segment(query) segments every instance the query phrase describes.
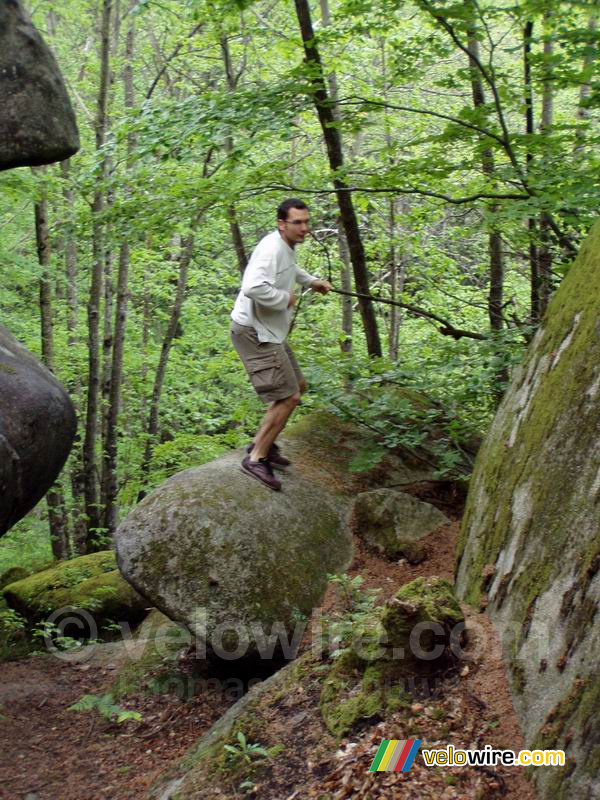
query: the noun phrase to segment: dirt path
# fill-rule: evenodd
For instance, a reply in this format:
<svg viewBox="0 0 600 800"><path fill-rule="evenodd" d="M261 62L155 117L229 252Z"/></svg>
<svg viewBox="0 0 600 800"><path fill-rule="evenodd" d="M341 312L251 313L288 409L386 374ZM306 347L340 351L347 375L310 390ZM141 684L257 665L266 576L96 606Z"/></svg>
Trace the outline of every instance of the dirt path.
<svg viewBox="0 0 600 800"><path fill-rule="evenodd" d="M230 706L232 699L210 688L182 702L173 694L136 694L121 705L141 712L142 722L119 725L104 722L96 713L72 713L66 709L85 693L104 694L113 681L116 669L106 648L106 655L77 666L47 655L0 664L0 798L16 800L142 800L159 775L182 756L190 745ZM310 735L303 746L301 736L295 738L300 749L289 764L282 755L274 760L254 791L244 794L233 788L213 796L285 800L326 797L330 800L396 798L458 800L504 798L511 800L534 800L535 796L521 768L481 771L465 768L430 771L417 761L409 773L369 774L368 769L381 738L403 738L399 733L407 722L397 717L351 735L335 755L330 750L319 764L312 763ZM470 624L476 621L486 646L471 648L470 659L460 666L460 680L434 702L416 701L410 721L411 728L425 741L440 746L450 742L459 747L490 745L517 750L524 746L512 708L509 691L489 620L468 610ZM365 550L359 543L350 573L363 575L366 586L381 587L383 597L392 594L398 586L420 575L439 575L452 579L457 522L428 538L428 560L417 566L385 562ZM298 709L290 708L290 719L283 705L280 717L273 720L274 732L282 741L297 724ZM301 726L307 733L319 728L318 702L306 707ZM290 765L307 764L303 774L291 774ZM328 594L324 609L334 600Z"/></svg>

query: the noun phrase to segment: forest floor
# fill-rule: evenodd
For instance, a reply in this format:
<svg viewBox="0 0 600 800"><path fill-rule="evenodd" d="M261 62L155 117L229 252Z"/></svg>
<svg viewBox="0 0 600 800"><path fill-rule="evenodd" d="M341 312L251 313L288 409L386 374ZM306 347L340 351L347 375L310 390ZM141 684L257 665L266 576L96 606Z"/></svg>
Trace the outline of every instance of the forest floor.
<svg viewBox="0 0 600 800"><path fill-rule="evenodd" d="M420 738L427 747L482 748L486 745L518 751L523 746L494 632L488 618L465 607L468 626L479 631L471 640L455 675L428 697L416 697L408 718L405 710L384 721L375 721L352 733L338 745L325 730L320 717L317 692L299 690L299 697L283 699L269 723L269 738L282 744L282 752L252 774L251 788L239 789L239 782L218 781L209 794L198 794L198 798L254 798L258 800L346 800L352 797L367 800L469 800L535 800L535 794L521 767L476 768L472 767L427 768L418 756L408 773L369 773L369 767L382 739ZM180 700L176 694L132 693L120 705L140 712L143 720L119 725L105 721L95 712L74 712L67 709L83 695L109 692L115 677L114 648L99 645L89 663L69 663L47 654L0 664L0 797L9 800L142 800L162 773L176 762L234 701L227 693L204 686L202 693ZM452 580L459 510L444 496L428 497L456 520L427 538L428 559L415 567L405 561L390 563L367 551L358 539L350 574L363 576L365 587L381 588L381 597L391 596L399 586L419 576L441 576ZM335 605L336 598L332 588L323 602L323 612Z"/></svg>

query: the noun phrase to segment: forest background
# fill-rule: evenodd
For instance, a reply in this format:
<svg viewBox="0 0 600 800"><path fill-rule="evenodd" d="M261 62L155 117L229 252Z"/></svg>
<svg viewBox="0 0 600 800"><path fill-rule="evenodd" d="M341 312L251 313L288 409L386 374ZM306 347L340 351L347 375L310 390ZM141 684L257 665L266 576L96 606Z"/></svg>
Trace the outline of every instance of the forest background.
<svg viewBox="0 0 600 800"><path fill-rule="evenodd" d="M311 385L300 413L324 408L370 427L374 445L357 459L357 469L377 463L388 447L418 448L433 417L444 426L437 456L440 477L451 475L461 454L450 446L485 432L503 388L597 213L599 156L598 1L582 2L407 2L350 0L229 2L201 0L43 0L29 5L35 23L58 57L78 118L83 147L77 156L59 165L0 174L0 315L3 323L51 368L72 395L79 418L79 437L60 479L42 505L5 536L0 547L0 570L17 565L35 569L51 560L106 548L118 522L144 494L175 472L247 443L262 413L229 340L229 314L248 255L258 239L275 227L275 207L285 196L299 196L310 205L314 237L299 250L299 263L349 294L302 296L291 339ZM404 390L426 393L434 403L417 411Z"/></svg>

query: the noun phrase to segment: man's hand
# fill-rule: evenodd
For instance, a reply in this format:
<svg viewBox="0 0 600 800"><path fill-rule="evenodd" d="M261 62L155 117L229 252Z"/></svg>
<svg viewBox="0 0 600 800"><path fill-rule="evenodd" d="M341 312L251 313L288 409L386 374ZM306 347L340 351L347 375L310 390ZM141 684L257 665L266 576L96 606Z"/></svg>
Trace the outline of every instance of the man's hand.
<svg viewBox="0 0 600 800"><path fill-rule="evenodd" d="M326 294L334 288L327 280L317 280L310 283L310 288L314 291L322 294Z"/></svg>
<svg viewBox="0 0 600 800"><path fill-rule="evenodd" d="M295 294L293 290L290 290L289 297L288 306L286 307L291 308L295 307L296 302L296 298Z"/></svg>

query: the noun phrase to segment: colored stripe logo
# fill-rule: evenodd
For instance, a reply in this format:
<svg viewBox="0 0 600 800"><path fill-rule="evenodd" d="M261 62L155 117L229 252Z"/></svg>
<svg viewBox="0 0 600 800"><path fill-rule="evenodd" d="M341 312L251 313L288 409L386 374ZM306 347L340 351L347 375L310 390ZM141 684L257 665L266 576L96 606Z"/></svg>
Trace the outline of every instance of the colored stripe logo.
<svg viewBox="0 0 600 800"><path fill-rule="evenodd" d="M422 740L383 740L371 765L368 771L402 771L407 772L410 768L419 749Z"/></svg>

